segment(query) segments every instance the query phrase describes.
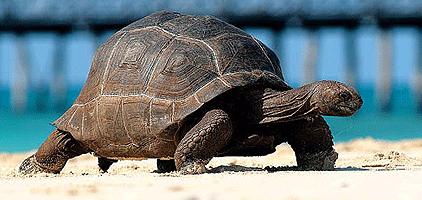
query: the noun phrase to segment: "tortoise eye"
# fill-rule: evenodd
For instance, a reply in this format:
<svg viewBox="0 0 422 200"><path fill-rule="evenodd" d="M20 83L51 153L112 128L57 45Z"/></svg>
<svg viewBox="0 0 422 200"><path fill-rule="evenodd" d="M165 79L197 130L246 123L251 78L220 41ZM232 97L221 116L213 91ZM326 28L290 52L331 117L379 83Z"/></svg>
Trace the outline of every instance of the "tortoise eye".
<svg viewBox="0 0 422 200"><path fill-rule="evenodd" d="M344 100L346 100L350 99L350 94L345 92L341 92L339 95L340 98Z"/></svg>

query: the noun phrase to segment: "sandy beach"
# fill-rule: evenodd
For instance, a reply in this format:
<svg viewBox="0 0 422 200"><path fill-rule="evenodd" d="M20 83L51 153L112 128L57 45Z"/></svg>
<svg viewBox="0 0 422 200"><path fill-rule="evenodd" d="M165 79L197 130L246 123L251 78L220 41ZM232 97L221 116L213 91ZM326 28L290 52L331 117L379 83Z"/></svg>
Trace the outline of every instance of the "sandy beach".
<svg viewBox="0 0 422 200"><path fill-rule="evenodd" d="M335 171L281 171L269 172L263 169L268 166L295 166L294 153L287 144L279 145L275 153L262 157L228 157L212 159L208 167L213 173L198 175L180 175L176 173L158 174L153 172L156 168L156 159L141 161L120 161L112 166L107 174L100 174L97 165L97 158L91 155L84 155L69 161L61 174L39 174L23 176L19 174L17 170L22 160L34 152L19 154L0 154L0 199L75 199L140 199L184 199L188 200L201 199L209 200L216 199L422 199L422 140L413 140L393 142L379 141L368 138L344 143L336 143L335 148L339 154Z"/></svg>

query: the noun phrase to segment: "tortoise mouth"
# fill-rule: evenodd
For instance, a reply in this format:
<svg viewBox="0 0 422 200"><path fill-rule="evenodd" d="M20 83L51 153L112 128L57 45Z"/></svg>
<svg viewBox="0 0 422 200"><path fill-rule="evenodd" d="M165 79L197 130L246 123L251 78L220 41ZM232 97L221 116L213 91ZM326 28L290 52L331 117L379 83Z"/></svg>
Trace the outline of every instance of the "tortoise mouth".
<svg viewBox="0 0 422 200"><path fill-rule="evenodd" d="M360 109L361 105L362 104L357 104L352 106L350 105L339 105L340 109L344 111L348 114L351 115L355 113Z"/></svg>
<svg viewBox="0 0 422 200"><path fill-rule="evenodd" d="M356 112L357 110L357 109L351 106L340 105L340 107L344 110L346 110L352 112Z"/></svg>
<svg viewBox="0 0 422 200"><path fill-rule="evenodd" d="M338 105L342 110L344 110L349 113L353 114L358 111L361 107L363 103L363 102L360 98L359 100L350 102L348 103L344 102Z"/></svg>

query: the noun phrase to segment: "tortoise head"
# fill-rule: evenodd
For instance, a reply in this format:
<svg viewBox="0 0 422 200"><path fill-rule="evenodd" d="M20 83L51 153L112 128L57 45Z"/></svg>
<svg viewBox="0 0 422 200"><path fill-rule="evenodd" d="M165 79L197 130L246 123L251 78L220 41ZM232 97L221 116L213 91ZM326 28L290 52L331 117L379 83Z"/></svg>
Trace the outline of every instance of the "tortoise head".
<svg viewBox="0 0 422 200"><path fill-rule="evenodd" d="M310 100L311 105L322 115L333 116L350 116L357 112L361 108L363 101L360 95L355 88L345 84L339 82L333 81L321 81L312 83L314 90Z"/></svg>

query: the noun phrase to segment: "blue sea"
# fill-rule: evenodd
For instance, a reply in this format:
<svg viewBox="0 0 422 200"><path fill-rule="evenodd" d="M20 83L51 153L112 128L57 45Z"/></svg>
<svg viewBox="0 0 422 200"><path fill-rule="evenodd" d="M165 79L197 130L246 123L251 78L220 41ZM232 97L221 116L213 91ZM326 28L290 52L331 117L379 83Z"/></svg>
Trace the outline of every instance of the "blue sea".
<svg viewBox="0 0 422 200"><path fill-rule="evenodd" d="M355 115L351 117L325 117L331 129L335 142L341 142L350 141L357 138L365 138L370 137L376 139L388 140L395 141L399 140L420 138L422 135L422 115L415 113L415 105L412 99L412 93L410 89L397 87L394 91L396 93L393 104L393 110L389 113L384 113L378 110L374 98L374 93L373 89L360 88L359 90L364 100L364 104L361 110ZM54 129L50 124L58 118L64 112L40 112L32 111L21 114L17 114L6 110L0 111L0 152L25 152L37 149ZM69 95L75 99L77 94L75 90L75 94Z"/></svg>

